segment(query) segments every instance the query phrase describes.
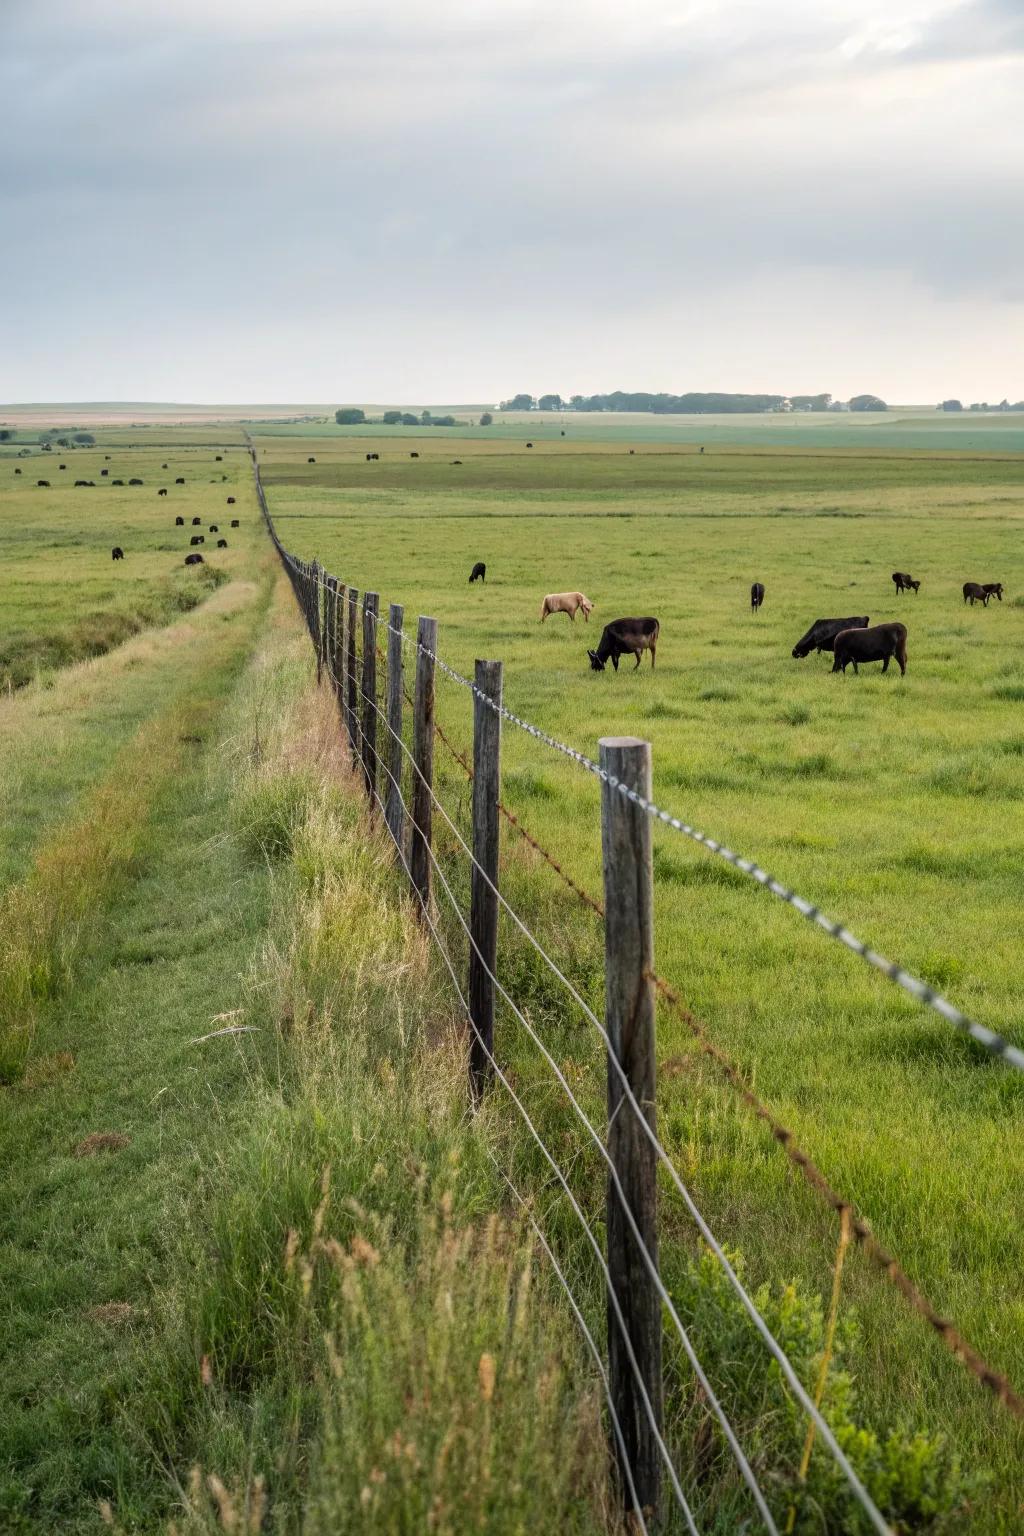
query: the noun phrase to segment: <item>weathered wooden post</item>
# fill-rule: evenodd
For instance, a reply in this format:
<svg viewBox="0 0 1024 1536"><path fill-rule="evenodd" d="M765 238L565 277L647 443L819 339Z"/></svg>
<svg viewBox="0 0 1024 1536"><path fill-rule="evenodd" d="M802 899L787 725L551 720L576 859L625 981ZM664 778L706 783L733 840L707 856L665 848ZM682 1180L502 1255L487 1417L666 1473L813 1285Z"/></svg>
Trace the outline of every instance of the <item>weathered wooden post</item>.
<svg viewBox="0 0 1024 1536"><path fill-rule="evenodd" d="M358 740L357 689L357 644L356 631L358 611L358 590L350 586L348 590L348 655L346 712L352 761L353 768L357 764L359 756Z"/></svg>
<svg viewBox="0 0 1024 1536"><path fill-rule="evenodd" d="M333 582L334 606L332 669L337 700L343 715L344 707L344 621L345 587L335 578Z"/></svg>
<svg viewBox="0 0 1024 1536"><path fill-rule="evenodd" d="M362 699L362 763L365 785L372 813L376 804L377 782L377 663L376 642L379 595L374 592L365 592L363 604L363 640Z"/></svg>
<svg viewBox="0 0 1024 1536"><path fill-rule="evenodd" d="M438 626L436 619L421 616L418 621L413 733L413 771L410 815L411 824L409 869L411 885L423 912L429 911L431 885L432 793L434 742L434 684Z"/></svg>
<svg viewBox="0 0 1024 1536"><path fill-rule="evenodd" d="M501 717L487 700L501 706L503 671L502 662L477 660L475 665L474 724L473 752L472 823L473 867L471 877L470 947L468 992L471 1025L470 1054L470 1075L474 1095L479 1098L492 1071L498 919L500 758Z"/></svg>
<svg viewBox="0 0 1024 1536"><path fill-rule="evenodd" d="M655 1129L655 996L653 982L653 869L649 816L607 781L602 786L602 848L605 906L606 1024L609 1039L607 1152L622 1188L621 1197L610 1176L607 1194L607 1243L610 1278L659 1433L663 1414L661 1300L623 1210L623 1196L653 1265L658 1266L655 1150L625 1092L616 1061L652 1133ZM608 1320L610 1387L639 1504L658 1513L661 1493L661 1465L657 1443L617 1319L609 1303ZM649 800L651 795L651 749L647 741L614 737L600 740L600 767L620 783Z"/></svg>
<svg viewBox="0 0 1024 1536"><path fill-rule="evenodd" d="M388 731L386 758L387 785L386 790L385 820L398 852L403 849L404 819L401 792L402 773L403 683L402 629L405 610L402 605L392 603L389 608L389 626L387 652L387 689L386 712Z"/></svg>
<svg viewBox="0 0 1024 1536"><path fill-rule="evenodd" d="M322 616L320 610L320 601L319 564L315 559L309 570L307 578L308 593L307 600L307 614L317 662L317 687L321 685L323 664L322 629Z"/></svg>

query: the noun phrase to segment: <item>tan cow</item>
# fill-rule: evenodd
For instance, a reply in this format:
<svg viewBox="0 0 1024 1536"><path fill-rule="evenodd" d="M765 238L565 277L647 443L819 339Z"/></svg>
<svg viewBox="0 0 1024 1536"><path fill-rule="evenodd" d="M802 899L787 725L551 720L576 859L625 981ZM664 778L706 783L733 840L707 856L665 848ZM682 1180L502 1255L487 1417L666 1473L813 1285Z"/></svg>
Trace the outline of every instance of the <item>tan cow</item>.
<svg viewBox="0 0 1024 1536"><path fill-rule="evenodd" d="M542 623L550 614L566 613L574 623L577 611L583 610L585 621L589 621L589 614L594 605L581 591L550 594L544 597L540 618Z"/></svg>

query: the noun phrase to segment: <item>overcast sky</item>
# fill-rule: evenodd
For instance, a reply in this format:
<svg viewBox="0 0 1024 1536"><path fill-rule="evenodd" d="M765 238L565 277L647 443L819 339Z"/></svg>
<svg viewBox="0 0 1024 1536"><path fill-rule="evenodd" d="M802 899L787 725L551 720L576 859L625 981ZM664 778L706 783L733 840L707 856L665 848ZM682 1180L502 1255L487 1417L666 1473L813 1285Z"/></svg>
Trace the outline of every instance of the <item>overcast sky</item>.
<svg viewBox="0 0 1024 1536"><path fill-rule="evenodd" d="M1024 398L1024 0L371 0L0 0L0 401L80 400L472 402L494 400L519 390L701 389L878 392L895 401Z"/></svg>

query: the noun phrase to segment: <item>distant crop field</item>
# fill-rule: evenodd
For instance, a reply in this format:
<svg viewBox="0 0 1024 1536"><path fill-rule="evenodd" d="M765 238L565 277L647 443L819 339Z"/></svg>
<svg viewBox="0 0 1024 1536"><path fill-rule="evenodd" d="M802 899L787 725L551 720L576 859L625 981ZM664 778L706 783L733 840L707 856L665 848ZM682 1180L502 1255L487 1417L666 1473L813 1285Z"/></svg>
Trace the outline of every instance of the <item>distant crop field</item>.
<svg viewBox="0 0 1024 1536"><path fill-rule="evenodd" d="M465 674L478 656L503 659L508 706L593 757L601 735L636 734L652 741L656 800L763 866L994 1029L1024 1042L1019 929L1024 882L1024 461L950 453L952 426L934 453L853 451L864 429L841 422L842 453L808 425L814 455L756 443L722 454L648 445L629 423L590 444L530 434L535 448L475 433L462 441L363 433L358 440L259 436L260 462L278 532L287 547L350 583L404 604L407 628L421 612L439 618L441 655ZM1022 1224L1024 1080L988 1060L751 882L664 828L655 834L658 965L835 1182L852 1196L931 1295L1013 1377L1024 1378L1024 1230ZM694 1056L685 1030L668 1015L659 1020L659 1120L715 1225L742 1249L755 1282L799 1275L820 1285L835 1240L767 1140ZM925 1423L946 1428L970 1462L996 1467L999 1492L975 1529L1007 1529L1022 1495L1018 1434L856 1259L850 1284L864 1326L859 1385L881 1410L911 1408ZM585 888L601 887L597 784L517 731L504 730L504 799ZM909 670L832 675L830 654L794 661L791 647L815 618L858 614L907 623ZM586 656L610 618L650 614L662 621L657 666L593 673ZM437 718L462 749L472 740L467 694L442 678ZM545 592L581 588L596 603L590 622L538 618ZM963 581L1003 581L1005 602L965 608ZM465 778L439 750L445 792L465 807ZM899 568L921 579L920 593L897 598L890 574ZM748 589L755 578L767 586L764 611L751 615ZM870 431L897 449L913 444L877 420ZM1012 446L1014 429L977 428L990 443ZM565 899L542 908L556 932ZM476 560L487 563L486 583L467 584Z"/></svg>

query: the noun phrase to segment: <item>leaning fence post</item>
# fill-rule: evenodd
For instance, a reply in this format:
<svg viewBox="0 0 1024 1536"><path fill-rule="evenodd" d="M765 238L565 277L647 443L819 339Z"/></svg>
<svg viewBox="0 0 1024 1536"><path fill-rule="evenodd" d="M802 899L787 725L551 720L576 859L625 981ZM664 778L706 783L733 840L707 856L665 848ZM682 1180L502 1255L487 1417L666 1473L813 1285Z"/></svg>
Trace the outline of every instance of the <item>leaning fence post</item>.
<svg viewBox="0 0 1024 1536"><path fill-rule="evenodd" d="M376 641L379 595L374 592L365 592L363 604L362 732L362 762L365 785L372 813L375 806L377 789L377 664Z"/></svg>
<svg viewBox="0 0 1024 1536"><path fill-rule="evenodd" d="M634 1372L617 1318L609 1302L608 1321L610 1385L639 1504L659 1511L662 1467L654 1427L660 1434L663 1410L661 1305L659 1296L624 1212L624 1199L655 1270L658 1263L655 1151L622 1085L625 1079L651 1131L655 1130L655 1000L653 982L653 875L650 822L645 812L606 779L602 786L602 849L605 907L606 1027L609 1040L607 1151L623 1194L610 1175L607 1194L607 1243L610 1284L619 1305L637 1365ZM609 776L646 799L651 797L651 744L628 736L600 740L600 766ZM643 1382L654 1420L653 1427L638 1386Z"/></svg>
<svg viewBox="0 0 1024 1536"><path fill-rule="evenodd" d="M423 912L428 912L431 886L432 788L434 744L434 657L437 645L437 619L421 616L418 622L413 737L413 775L411 805L410 880Z"/></svg>
<svg viewBox="0 0 1024 1536"><path fill-rule="evenodd" d="M387 654L387 691L386 710L388 730L386 761L387 786L386 793L385 820L398 852L403 848L403 807L401 794L403 711L403 670L402 633L404 610L402 605L392 603L389 608L389 624Z"/></svg>
<svg viewBox="0 0 1024 1536"><path fill-rule="evenodd" d="M498 918L500 758L501 716L487 701L501 705L503 668L502 662L477 660L475 666L472 810L473 865L471 879L469 982L469 1010L472 1032L470 1043L470 1075L475 1096L481 1094L492 1071Z"/></svg>
<svg viewBox="0 0 1024 1536"><path fill-rule="evenodd" d="M358 607L358 589L350 587L348 591L348 653L346 714L353 768L357 763L359 757L358 742L357 687L356 677L357 661L357 646L356 631Z"/></svg>

